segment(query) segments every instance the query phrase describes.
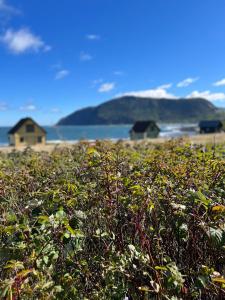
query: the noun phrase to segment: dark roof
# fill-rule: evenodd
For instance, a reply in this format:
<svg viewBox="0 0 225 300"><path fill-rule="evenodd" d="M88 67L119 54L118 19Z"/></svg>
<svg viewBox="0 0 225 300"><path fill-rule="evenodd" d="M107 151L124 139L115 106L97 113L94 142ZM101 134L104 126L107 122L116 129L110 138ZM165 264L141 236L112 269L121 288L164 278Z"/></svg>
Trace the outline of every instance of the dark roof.
<svg viewBox="0 0 225 300"><path fill-rule="evenodd" d="M200 128L219 128L223 127L223 125L221 121L217 120L204 120L200 122L199 125Z"/></svg>
<svg viewBox="0 0 225 300"><path fill-rule="evenodd" d="M26 121L30 121L40 128L46 135L46 132L44 128L43 128L39 125L31 118L24 118L22 119L13 127L9 130L8 134L13 134L17 132L20 128Z"/></svg>
<svg viewBox="0 0 225 300"><path fill-rule="evenodd" d="M159 129L157 125L154 121L137 121L132 128L132 131L141 133L146 131L149 126L152 125L158 128L159 131Z"/></svg>

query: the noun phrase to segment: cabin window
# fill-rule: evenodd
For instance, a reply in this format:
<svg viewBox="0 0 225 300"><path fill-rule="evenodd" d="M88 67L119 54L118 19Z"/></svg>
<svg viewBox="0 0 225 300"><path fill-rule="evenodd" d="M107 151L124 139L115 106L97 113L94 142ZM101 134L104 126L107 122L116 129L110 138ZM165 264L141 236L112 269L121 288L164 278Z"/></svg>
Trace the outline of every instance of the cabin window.
<svg viewBox="0 0 225 300"><path fill-rule="evenodd" d="M42 143L42 137L40 136L39 135L37 139L38 143Z"/></svg>
<svg viewBox="0 0 225 300"><path fill-rule="evenodd" d="M23 143L24 141L24 137L20 137L20 142Z"/></svg>
<svg viewBox="0 0 225 300"><path fill-rule="evenodd" d="M33 124L30 124L26 125L26 132L34 132L34 125Z"/></svg>

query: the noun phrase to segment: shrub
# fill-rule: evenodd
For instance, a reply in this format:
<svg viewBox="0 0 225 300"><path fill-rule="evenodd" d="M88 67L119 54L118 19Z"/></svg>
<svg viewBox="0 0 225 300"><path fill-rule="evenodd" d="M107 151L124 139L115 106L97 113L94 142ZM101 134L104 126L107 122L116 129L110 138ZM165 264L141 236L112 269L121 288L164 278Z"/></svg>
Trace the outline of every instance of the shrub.
<svg viewBox="0 0 225 300"><path fill-rule="evenodd" d="M131 145L123 143L97 142L95 146L85 142L77 144L71 149L57 149L51 153L36 153L29 149L22 153L18 152L0 156L0 236L0 294L2 299L126 299L195 299L225 299L225 202L225 175L224 146L211 147L193 146L176 141L171 141L166 144L155 146L145 143Z"/></svg>

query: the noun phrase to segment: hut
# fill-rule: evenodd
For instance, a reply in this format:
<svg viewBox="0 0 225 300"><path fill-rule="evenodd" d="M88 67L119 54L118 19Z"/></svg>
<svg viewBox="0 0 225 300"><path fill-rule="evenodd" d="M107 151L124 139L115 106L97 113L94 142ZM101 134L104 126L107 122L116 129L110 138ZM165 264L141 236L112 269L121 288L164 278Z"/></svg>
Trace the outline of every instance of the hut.
<svg viewBox="0 0 225 300"><path fill-rule="evenodd" d="M151 121L138 121L135 123L130 131L130 136L131 140L136 140L150 138L154 138L158 137L160 130L156 123L155 122L150 120Z"/></svg>
<svg viewBox="0 0 225 300"><path fill-rule="evenodd" d="M10 146L16 146L14 147L23 146L29 146L33 145L38 144L44 145L46 142L46 131L33 120L34 119L28 118L24 118L19 121L14 127L12 127L8 133L9 142Z"/></svg>
<svg viewBox="0 0 225 300"><path fill-rule="evenodd" d="M200 122L199 125L200 132L201 134L206 133L217 133L222 131L223 127L223 125L221 121L219 120L204 120Z"/></svg>

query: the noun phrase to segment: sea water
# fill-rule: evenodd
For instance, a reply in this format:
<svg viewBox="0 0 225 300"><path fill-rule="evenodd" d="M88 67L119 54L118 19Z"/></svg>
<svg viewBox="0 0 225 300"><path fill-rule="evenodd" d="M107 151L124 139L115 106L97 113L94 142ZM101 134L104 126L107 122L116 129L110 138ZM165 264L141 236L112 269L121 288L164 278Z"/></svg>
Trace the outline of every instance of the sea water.
<svg viewBox="0 0 225 300"><path fill-rule="evenodd" d="M81 140L88 140L107 139L114 140L125 139L129 139L129 132L133 125L95 125L93 126L43 126L47 133L47 142L53 143L68 142L73 142ZM179 137L185 135L193 135L197 133L196 128L196 124L159 124L160 130L160 137ZM8 132L10 129L10 127L0 127L0 146L8 145Z"/></svg>

